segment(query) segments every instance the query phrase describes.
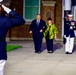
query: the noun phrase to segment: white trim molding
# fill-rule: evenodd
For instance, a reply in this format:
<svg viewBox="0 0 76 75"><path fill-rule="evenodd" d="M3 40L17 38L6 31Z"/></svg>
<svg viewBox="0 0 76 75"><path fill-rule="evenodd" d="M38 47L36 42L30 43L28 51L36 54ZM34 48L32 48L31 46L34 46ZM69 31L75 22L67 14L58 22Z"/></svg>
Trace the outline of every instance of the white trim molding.
<svg viewBox="0 0 76 75"><path fill-rule="evenodd" d="M55 6L56 2L57 1L43 1L42 0L43 6Z"/></svg>

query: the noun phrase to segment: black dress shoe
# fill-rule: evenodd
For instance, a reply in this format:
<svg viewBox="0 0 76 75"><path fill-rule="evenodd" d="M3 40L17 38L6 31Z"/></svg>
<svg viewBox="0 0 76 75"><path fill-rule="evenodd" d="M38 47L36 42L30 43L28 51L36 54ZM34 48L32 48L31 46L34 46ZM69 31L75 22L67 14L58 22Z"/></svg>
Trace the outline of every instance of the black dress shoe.
<svg viewBox="0 0 76 75"><path fill-rule="evenodd" d="M66 54L69 54L69 52L66 52Z"/></svg>
<svg viewBox="0 0 76 75"><path fill-rule="evenodd" d="M53 51L48 51L48 53L53 53Z"/></svg>
<svg viewBox="0 0 76 75"><path fill-rule="evenodd" d="M67 52L65 53L68 54L72 54L72 51L71 53Z"/></svg>

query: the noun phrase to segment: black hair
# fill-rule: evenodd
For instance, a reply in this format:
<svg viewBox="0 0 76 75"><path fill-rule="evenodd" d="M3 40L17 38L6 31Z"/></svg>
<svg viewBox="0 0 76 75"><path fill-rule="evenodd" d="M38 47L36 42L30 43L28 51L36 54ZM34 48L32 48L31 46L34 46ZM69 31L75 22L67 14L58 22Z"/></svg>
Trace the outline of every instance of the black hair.
<svg viewBox="0 0 76 75"><path fill-rule="evenodd" d="M51 20L52 22L52 18L50 16L47 20L47 21Z"/></svg>

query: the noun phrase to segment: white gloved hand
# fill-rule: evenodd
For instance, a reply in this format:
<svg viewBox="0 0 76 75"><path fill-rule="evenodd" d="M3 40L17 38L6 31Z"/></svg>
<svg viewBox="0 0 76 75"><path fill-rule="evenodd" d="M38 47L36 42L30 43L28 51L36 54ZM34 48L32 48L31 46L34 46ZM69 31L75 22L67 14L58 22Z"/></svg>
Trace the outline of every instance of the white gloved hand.
<svg viewBox="0 0 76 75"><path fill-rule="evenodd" d="M66 35L64 35L64 38L66 38Z"/></svg>
<svg viewBox="0 0 76 75"><path fill-rule="evenodd" d="M2 6L3 8L6 12L8 14L11 12L11 11L12 10L7 7L3 5Z"/></svg>
<svg viewBox="0 0 76 75"><path fill-rule="evenodd" d="M70 29L73 29L72 25L71 27L70 25Z"/></svg>

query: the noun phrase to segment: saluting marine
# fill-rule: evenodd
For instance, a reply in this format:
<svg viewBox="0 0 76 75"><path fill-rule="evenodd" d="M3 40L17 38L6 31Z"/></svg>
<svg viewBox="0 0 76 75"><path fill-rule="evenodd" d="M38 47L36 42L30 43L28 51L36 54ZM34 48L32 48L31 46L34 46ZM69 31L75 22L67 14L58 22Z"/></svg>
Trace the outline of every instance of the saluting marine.
<svg viewBox="0 0 76 75"><path fill-rule="evenodd" d="M0 5L0 75L3 75L4 73L4 68L7 58L6 45L6 41L5 40L6 34L8 30L9 29L16 26L23 25L25 22L23 18L18 14L10 9L3 5ZM4 11L8 14L12 16L11 18L7 17L4 12ZM0 1L1 1L2 0L0 0Z"/></svg>

